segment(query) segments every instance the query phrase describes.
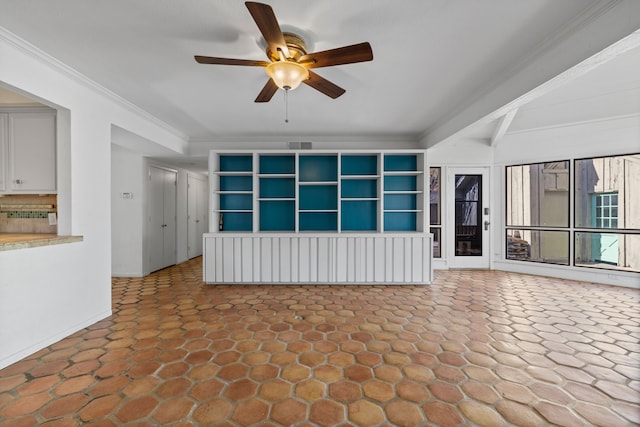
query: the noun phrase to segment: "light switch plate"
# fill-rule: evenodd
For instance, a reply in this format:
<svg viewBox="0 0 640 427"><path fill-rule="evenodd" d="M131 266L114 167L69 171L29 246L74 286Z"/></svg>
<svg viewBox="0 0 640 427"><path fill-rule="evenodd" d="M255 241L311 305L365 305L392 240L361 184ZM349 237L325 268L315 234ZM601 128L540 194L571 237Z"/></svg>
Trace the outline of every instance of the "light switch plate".
<svg viewBox="0 0 640 427"><path fill-rule="evenodd" d="M48 219L49 225L54 226L52 225L57 225L57 217L56 213L55 213L51 212L53 213L48 213Z"/></svg>

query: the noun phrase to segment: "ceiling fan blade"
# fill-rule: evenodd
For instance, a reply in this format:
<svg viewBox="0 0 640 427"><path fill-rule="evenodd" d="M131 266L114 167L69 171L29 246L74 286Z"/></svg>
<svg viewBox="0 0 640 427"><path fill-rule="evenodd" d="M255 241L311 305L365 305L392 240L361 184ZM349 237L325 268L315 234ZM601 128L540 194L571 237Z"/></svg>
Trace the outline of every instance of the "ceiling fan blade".
<svg viewBox="0 0 640 427"><path fill-rule="evenodd" d="M308 68L314 68L370 61L374 58L371 47L368 42L361 43L309 54L300 57L298 62L302 63Z"/></svg>
<svg viewBox="0 0 640 427"><path fill-rule="evenodd" d="M278 89L278 86L274 83L272 79L269 79L255 100L255 102L269 102L270 100Z"/></svg>
<svg viewBox="0 0 640 427"><path fill-rule="evenodd" d="M244 2L268 45L271 52L276 53L280 48L286 59L290 57L289 51L281 29L271 6L262 3L254 2Z"/></svg>
<svg viewBox="0 0 640 427"><path fill-rule="evenodd" d="M311 71L309 71L309 79L302 81L307 85L317 90L334 99L340 96L345 93L345 89L338 86L326 79L322 77Z"/></svg>
<svg viewBox="0 0 640 427"><path fill-rule="evenodd" d="M213 64L228 65L251 66L261 66L265 67L271 63L266 61L240 59L222 58L215 57L201 56L196 55L195 58L196 61L201 64Z"/></svg>

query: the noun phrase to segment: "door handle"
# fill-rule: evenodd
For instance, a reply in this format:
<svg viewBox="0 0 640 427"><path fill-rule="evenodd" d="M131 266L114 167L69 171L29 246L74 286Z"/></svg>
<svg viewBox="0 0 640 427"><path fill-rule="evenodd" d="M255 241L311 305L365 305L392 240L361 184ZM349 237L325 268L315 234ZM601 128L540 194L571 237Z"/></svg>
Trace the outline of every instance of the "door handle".
<svg viewBox="0 0 640 427"><path fill-rule="evenodd" d="M484 230L488 230L489 228L490 222L487 220L485 220L484 223Z"/></svg>

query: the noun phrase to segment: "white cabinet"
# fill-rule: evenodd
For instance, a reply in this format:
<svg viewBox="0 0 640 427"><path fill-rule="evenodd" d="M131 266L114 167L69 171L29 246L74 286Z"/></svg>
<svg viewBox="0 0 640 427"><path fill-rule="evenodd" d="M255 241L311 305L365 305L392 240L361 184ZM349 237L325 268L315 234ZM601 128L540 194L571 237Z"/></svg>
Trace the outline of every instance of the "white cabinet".
<svg viewBox="0 0 640 427"><path fill-rule="evenodd" d="M215 283L232 284L236 283L323 284L426 284L431 282L431 235L418 233L368 234L323 234L312 236L296 233L272 235L264 233L210 233L204 235L204 282L211 284Z"/></svg>
<svg viewBox="0 0 640 427"><path fill-rule="evenodd" d="M45 193L56 193L56 148L55 111L17 112L0 113L0 192L16 194Z"/></svg>

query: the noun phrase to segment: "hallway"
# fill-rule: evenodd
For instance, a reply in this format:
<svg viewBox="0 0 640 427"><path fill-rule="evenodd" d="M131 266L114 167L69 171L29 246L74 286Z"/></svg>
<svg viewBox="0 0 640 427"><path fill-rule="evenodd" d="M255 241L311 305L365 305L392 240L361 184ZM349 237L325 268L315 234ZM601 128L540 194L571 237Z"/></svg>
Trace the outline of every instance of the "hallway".
<svg viewBox="0 0 640 427"><path fill-rule="evenodd" d="M626 426L640 424L640 310L638 290L589 284L496 271L438 271L431 286L207 286L202 283L201 257L141 278L113 278L113 315L0 371L0 426L285 426L545 426Z"/></svg>

